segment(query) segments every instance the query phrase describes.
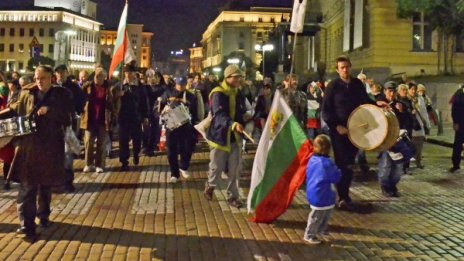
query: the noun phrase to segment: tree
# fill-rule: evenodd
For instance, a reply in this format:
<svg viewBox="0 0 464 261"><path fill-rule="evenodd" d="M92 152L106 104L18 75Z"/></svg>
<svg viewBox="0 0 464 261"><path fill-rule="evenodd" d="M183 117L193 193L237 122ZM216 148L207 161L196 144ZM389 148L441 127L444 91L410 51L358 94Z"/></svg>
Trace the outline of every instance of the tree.
<svg viewBox="0 0 464 261"><path fill-rule="evenodd" d="M437 60L438 72L440 71L441 52L443 51L444 61L444 74L454 73L454 58L456 38L460 36L463 32L464 24L464 0L397 0L398 7L397 12L398 17L403 18L411 18L415 12L423 12L430 20L430 24L433 30L437 30L439 35L438 40ZM449 66L450 64L451 71L448 70Z"/></svg>
<svg viewBox="0 0 464 261"><path fill-rule="evenodd" d="M246 56L243 52L235 51L233 52L232 52L228 55L223 57L223 59L219 65L223 72L225 68L229 65L229 59L238 59L238 66L243 69L243 62L245 62L245 70L246 76L247 78L254 77L256 71L255 70L256 66L252 61L250 57Z"/></svg>
<svg viewBox="0 0 464 261"><path fill-rule="evenodd" d="M55 66L55 61L52 59L48 57L42 56L40 56L36 58L30 58L27 64L27 69L30 71L34 71L37 66L42 65L49 65L53 67Z"/></svg>

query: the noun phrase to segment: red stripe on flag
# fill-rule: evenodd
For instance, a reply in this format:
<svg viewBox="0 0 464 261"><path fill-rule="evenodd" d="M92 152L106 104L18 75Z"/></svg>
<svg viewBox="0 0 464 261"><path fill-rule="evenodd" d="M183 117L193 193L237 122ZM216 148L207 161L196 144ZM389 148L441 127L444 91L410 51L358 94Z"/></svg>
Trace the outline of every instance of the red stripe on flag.
<svg viewBox="0 0 464 261"><path fill-rule="evenodd" d="M259 223L270 223L276 219L287 210L291 203L296 192L301 186L305 180L307 164L313 152L313 148L310 141L306 140L301 147L296 156L290 165L268 194L256 208L255 213L255 217L250 220Z"/></svg>
<svg viewBox="0 0 464 261"><path fill-rule="evenodd" d="M111 63L109 70L109 79L111 79L113 74L113 73L120 63L124 62L125 53L127 44L127 38L124 33L124 36L123 45L118 47L112 58Z"/></svg>

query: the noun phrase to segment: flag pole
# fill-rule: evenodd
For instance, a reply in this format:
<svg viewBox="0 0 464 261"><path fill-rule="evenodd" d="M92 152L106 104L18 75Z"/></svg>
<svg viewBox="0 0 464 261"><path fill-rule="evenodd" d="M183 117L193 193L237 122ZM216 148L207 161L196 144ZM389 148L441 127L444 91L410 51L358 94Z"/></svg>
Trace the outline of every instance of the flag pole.
<svg viewBox="0 0 464 261"><path fill-rule="evenodd" d="M295 55L296 45L298 33L295 32L294 35L294 40L292 54L291 64L290 75L292 75L293 74L294 64Z"/></svg>
<svg viewBox="0 0 464 261"><path fill-rule="evenodd" d="M124 33L123 46L123 56L121 70L121 75L120 79L121 85L121 90L122 90L124 83L124 76L125 78L124 71L126 49L127 45L125 43L127 35L125 31ZM125 0L125 5L128 5L128 0ZM127 24L127 21L126 22Z"/></svg>

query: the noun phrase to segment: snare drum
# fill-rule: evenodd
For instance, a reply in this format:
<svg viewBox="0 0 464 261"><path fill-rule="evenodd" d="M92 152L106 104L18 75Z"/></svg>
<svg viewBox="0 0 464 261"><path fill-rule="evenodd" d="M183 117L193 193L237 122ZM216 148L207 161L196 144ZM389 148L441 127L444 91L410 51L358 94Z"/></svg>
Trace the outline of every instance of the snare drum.
<svg viewBox="0 0 464 261"><path fill-rule="evenodd" d="M391 148L396 142L399 136L399 123L394 113L386 109L369 104L364 104L355 109L351 114L348 120L348 136L353 145L360 149L367 151L375 151L382 152Z"/></svg>
<svg viewBox="0 0 464 261"><path fill-rule="evenodd" d="M179 104L179 105L173 108L169 108L171 107L167 105L161 114L161 119L165 124L167 129L169 130L173 130L178 128L188 123L190 123L191 117L190 119L190 114L187 107L183 104Z"/></svg>
<svg viewBox="0 0 464 261"><path fill-rule="evenodd" d="M36 124L34 120L30 117L14 117L8 119L0 120L0 138L3 137L21 136L31 134L35 132L36 132Z"/></svg>

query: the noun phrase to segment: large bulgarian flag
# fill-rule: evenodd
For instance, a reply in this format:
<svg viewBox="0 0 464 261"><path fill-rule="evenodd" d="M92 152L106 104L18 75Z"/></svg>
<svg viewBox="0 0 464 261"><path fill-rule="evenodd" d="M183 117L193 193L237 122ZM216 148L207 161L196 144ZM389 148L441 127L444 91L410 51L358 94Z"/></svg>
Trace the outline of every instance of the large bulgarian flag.
<svg viewBox="0 0 464 261"><path fill-rule="evenodd" d="M113 74L117 67L121 65L125 59L126 53L127 48L128 50L128 40L126 31L126 27L128 10L128 3L126 0L126 3L122 13L118 28L116 41L110 66L109 71L109 78L111 78Z"/></svg>
<svg viewBox="0 0 464 261"><path fill-rule="evenodd" d="M267 223L272 222L285 212L291 203L294 195L305 180L307 163L312 154L313 148L311 143L307 138L294 115L279 91L277 90L259 143L254 161L249 195L248 196L248 212L255 211L255 216L251 221Z"/></svg>

